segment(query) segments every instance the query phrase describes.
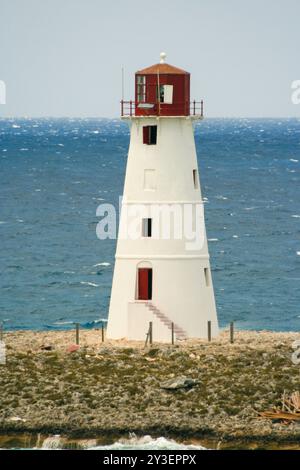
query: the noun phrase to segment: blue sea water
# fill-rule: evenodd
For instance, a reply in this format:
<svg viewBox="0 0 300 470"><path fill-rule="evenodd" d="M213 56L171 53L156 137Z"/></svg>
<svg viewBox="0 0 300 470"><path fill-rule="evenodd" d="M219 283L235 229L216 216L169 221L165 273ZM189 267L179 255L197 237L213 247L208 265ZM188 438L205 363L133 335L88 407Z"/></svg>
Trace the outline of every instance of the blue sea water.
<svg viewBox="0 0 300 470"><path fill-rule="evenodd" d="M71 328L74 321L92 327L99 320L107 317L114 261L115 240L100 241L96 236L96 207L103 202L113 203L117 208L119 197L122 193L129 137L128 125L118 120L98 119L50 119L0 119L0 287L0 318L7 329L40 329ZM195 133L203 197L207 198L205 210L213 277L220 325L225 327L232 319L240 329L300 330L300 119L208 119L196 125Z"/></svg>

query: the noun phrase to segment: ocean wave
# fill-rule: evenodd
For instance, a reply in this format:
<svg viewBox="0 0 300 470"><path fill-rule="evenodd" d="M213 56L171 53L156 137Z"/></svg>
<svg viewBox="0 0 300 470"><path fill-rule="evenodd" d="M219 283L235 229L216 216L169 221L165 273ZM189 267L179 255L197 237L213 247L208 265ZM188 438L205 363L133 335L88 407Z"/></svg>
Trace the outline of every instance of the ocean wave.
<svg viewBox="0 0 300 470"><path fill-rule="evenodd" d="M100 318L102 319L99 319L83 323L81 326L84 328L92 328L99 325L103 323L107 323L108 321L108 319Z"/></svg>
<svg viewBox="0 0 300 470"><path fill-rule="evenodd" d="M80 284L85 285L91 286L94 287L99 287L99 286L98 284L86 281L81 281Z"/></svg>
<svg viewBox="0 0 300 470"><path fill-rule="evenodd" d="M163 437L153 438L147 435L139 438L134 436L129 439L120 440L110 445L102 446L89 447L88 450L153 450L206 450L206 448L202 446L191 445L183 444L177 442L171 439L167 439Z"/></svg>
<svg viewBox="0 0 300 470"><path fill-rule="evenodd" d="M98 263L92 266L95 267L103 266L105 267L110 266L110 263L106 262L101 262L103 263Z"/></svg>
<svg viewBox="0 0 300 470"><path fill-rule="evenodd" d="M44 328L48 330L62 330L69 329L70 325L73 329L76 322L80 325L80 328L87 329L93 329L93 328L98 326L98 327L102 324L106 324L108 320L107 318L101 318L99 319L93 320L85 322L81 322L77 320L58 320L54 322L51 324L46 324L45 323Z"/></svg>

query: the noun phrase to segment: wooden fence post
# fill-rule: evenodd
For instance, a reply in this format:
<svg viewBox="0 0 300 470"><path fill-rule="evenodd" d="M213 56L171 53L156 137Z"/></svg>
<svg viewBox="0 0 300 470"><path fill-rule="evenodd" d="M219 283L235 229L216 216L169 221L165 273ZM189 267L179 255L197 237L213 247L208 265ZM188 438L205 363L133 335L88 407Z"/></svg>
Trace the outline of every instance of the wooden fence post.
<svg viewBox="0 0 300 470"><path fill-rule="evenodd" d="M174 324L172 321L171 330L171 337L172 345L174 345Z"/></svg>
<svg viewBox="0 0 300 470"><path fill-rule="evenodd" d="M102 320L101 329L101 334L102 342L104 342L104 323Z"/></svg>
<svg viewBox="0 0 300 470"><path fill-rule="evenodd" d="M153 339L153 327L152 322L149 322L149 343L152 347Z"/></svg>
<svg viewBox="0 0 300 470"><path fill-rule="evenodd" d="M211 342L211 321L208 321L207 325L208 341Z"/></svg>
<svg viewBox="0 0 300 470"><path fill-rule="evenodd" d="M234 322L231 322L230 325L230 343L233 344L234 342Z"/></svg>
<svg viewBox="0 0 300 470"><path fill-rule="evenodd" d="M76 323L76 345L79 345L79 323Z"/></svg>

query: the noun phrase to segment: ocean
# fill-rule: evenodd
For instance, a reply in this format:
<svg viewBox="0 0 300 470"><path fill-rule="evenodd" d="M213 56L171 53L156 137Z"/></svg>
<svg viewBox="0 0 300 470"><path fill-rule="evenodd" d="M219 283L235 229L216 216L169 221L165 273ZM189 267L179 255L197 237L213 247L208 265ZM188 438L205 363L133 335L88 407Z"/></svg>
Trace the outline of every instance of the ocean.
<svg viewBox="0 0 300 470"><path fill-rule="evenodd" d="M115 240L99 240L96 235L96 226L99 221L95 211L101 202L113 203L117 207L123 186L129 137L128 125L116 119L0 119L0 235L1 239L0 260L0 318L6 330L23 329L38 330L72 328L75 321L86 327L94 327L107 318L114 261ZM237 328L281 331L299 331L300 325L300 119L206 119L195 126L195 134L202 191L205 202L205 213L213 278L220 326L225 327L233 320Z"/></svg>

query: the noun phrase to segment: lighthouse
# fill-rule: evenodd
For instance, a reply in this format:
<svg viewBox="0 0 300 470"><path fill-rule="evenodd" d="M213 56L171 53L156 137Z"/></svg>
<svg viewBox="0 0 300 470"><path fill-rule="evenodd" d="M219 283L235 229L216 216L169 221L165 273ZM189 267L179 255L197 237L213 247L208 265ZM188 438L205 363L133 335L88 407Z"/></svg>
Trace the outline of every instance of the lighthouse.
<svg viewBox="0 0 300 470"><path fill-rule="evenodd" d="M151 324L153 341L170 342L172 334L176 340L207 337L209 327L212 337L218 335L218 324L210 265L198 168L193 126L196 121L203 119L203 102L190 101L190 73L166 63L166 53L161 53L159 63L138 71L135 75L135 98L131 101L121 101L121 118L128 121L130 129L130 141L122 203L120 213L120 220L106 337L114 339L144 340Z"/></svg>

